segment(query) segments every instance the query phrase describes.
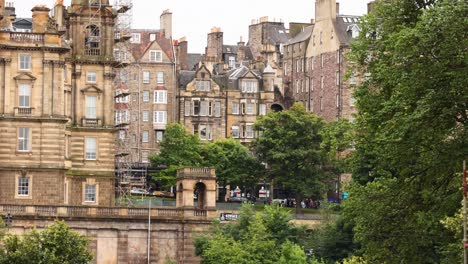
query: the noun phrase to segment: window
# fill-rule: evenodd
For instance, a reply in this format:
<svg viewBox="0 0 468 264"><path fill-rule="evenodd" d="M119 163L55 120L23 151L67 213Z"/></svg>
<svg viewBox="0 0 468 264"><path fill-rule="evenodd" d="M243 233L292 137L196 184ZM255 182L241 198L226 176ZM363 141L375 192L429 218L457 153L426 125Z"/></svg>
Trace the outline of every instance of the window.
<svg viewBox="0 0 468 264"><path fill-rule="evenodd" d="M149 142L149 131L143 131L142 134L142 142L145 143Z"/></svg>
<svg viewBox="0 0 468 264"><path fill-rule="evenodd" d="M164 131L162 130L156 130L155 133L156 138L156 142L161 142L163 140L164 136Z"/></svg>
<svg viewBox="0 0 468 264"><path fill-rule="evenodd" d="M239 126L232 126L231 131L232 137L235 138L239 138Z"/></svg>
<svg viewBox="0 0 468 264"><path fill-rule="evenodd" d="M207 126L205 125L200 125L199 128L200 129L199 138L202 140L206 140L207 138Z"/></svg>
<svg viewBox="0 0 468 264"><path fill-rule="evenodd" d="M242 92L249 93L253 93L257 92L257 88L258 82L256 81L249 81L246 80L242 81Z"/></svg>
<svg viewBox="0 0 468 264"><path fill-rule="evenodd" d="M296 93L299 93L300 86L299 85L299 80L296 80L295 84L296 88Z"/></svg>
<svg viewBox="0 0 468 264"><path fill-rule="evenodd" d="M357 82L356 75L353 71L350 76L350 80L349 83L352 84L356 84Z"/></svg>
<svg viewBox="0 0 468 264"><path fill-rule="evenodd" d="M199 125L198 124L194 124L193 127L193 134L196 135L199 133Z"/></svg>
<svg viewBox="0 0 468 264"><path fill-rule="evenodd" d="M157 72L157 83L160 84L164 84L164 72Z"/></svg>
<svg viewBox="0 0 468 264"><path fill-rule="evenodd" d="M94 184L85 184L85 188L84 193L85 198L84 201L88 203L95 203L96 201L96 185Z"/></svg>
<svg viewBox="0 0 468 264"><path fill-rule="evenodd" d="M321 82L320 85L321 90L325 89L324 88L324 76L321 76L320 79Z"/></svg>
<svg viewBox="0 0 468 264"><path fill-rule="evenodd" d="M198 80L196 82L196 90L199 91L210 91L210 81L206 81Z"/></svg>
<svg viewBox="0 0 468 264"><path fill-rule="evenodd" d="M165 111L155 111L154 114L154 123L161 124L166 124L167 122L167 112Z"/></svg>
<svg viewBox="0 0 468 264"><path fill-rule="evenodd" d="M228 63L229 63L229 67L231 68L235 68L236 61L234 56L229 56Z"/></svg>
<svg viewBox="0 0 468 264"><path fill-rule="evenodd" d="M300 70L300 60L298 59L296 59L296 72L299 72Z"/></svg>
<svg viewBox="0 0 468 264"><path fill-rule="evenodd" d="M143 71L143 83L148 84L150 81L150 72L148 71Z"/></svg>
<svg viewBox="0 0 468 264"><path fill-rule="evenodd" d="M30 128L26 128L22 127L18 129L18 151L25 151L25 152L30 150Z"/></svg>
<svg viewBox="0 0 468 264"><path fill-rule="evenodd" d="M149 154L147 151L143 151L141 154L142 159L142 163L147 163L149 162L148 158Z"/></svg>
<svg viewBox="0 0 468 264"><path fill-rule="evenodd" d="M29 196L30 194L30 179L31 178L22 176L17 178L17 196Z"/></svg>
<svg viewBox="0 0 468 264"><path fill-rule="evenodd" d="M251 125L246 125L245 128L245 137L248 138L252 138L254 137L254 133L253 126Z"/></svg>
<svg viewBox="0 0 468 264"><path fill-rule="evenodd" d="M19 70L31 70L31 55L29 54L19 54Z"/></svg>
<svg viewBox="0 0 468 264"><path fill-rule="evenodd" d="M96 77L97 78L96 72L90 71L91 72L87 72L87 82L92 83L96 83L97 81Z"/></svg>
<svg viewBox="0 0 468 264"><path fill-rule="evenodd" d="M124 140L126 137L126 131L124 130L120 130L119 133L119 138L120 140Z"/></svg>
<svg viewBox="0 0 468 264"><path fill-rule="evenodd" d="M246 113L249 114L254 114L254 103L250 102L248 102L247 105Z"/></svg>
<svg viewBox="0 0 468 264"><path fill-rule="evenodd" d="M211 116L213 115L213 103L214 102L210 101L208 103L208 115Z"/></svg>
<svg viewBox="0 0 468 264"><path fill-rule="evenodd" d="M149 122L149 112L147 111L143 111L142 114L142 121L145 122Z"/></svg>
<svg viewBox="0 0 468 264"><path fill-rule="evenodd" d="M150 54L149 52L150 57L149 58L150 62L162 62L162 52L159 50L150 50Z"/></svg>
<svg viewBox="0 0 468 264"><path fill-rule="evenodd" d="M221 115L221 102L217 101L215 102L214 111L214 116L216 117L220 117Z"/></svg>
<svg viewBox="0 0 468 264"><path fill-rule="evenodd" d="M201 101L200 114L200 116L206 116L207 114L208 102L206 101Z"/></svg>
<svg viewBox="0 0 468 264"><path fill-rule="evenodd" d="M191 108L191 104L190 100L185 100L185 104L184 115L186 116L190 116Z"/></svg>
<svg viewBox="0 0 468 264"><path fill-rule="evenodd" d="M163 90L158 90L160 91L154 91L154 103L157 104L167 104L167 91Z"/></svg>
<svg viewBox="0 0 468 264"><path fill-rule="evenodd" d="M19 107L24 108L29 108L30 106L30 100L31 86L27 84L20 84L19 89Z"/></svg>
<svg viewBox="0 0 468 264"><path fill-rule="evenodd" d="M141 42L141 37L140 33L132 33L131 39L131 43L135 43L137 44Z"/></svg>
<svg viewBox="0 0 468 264"><path fill-rule="evenodd" d="M234 115L238 115L239 113L239 103L237 102L232 102L232 114Z"/></svg>
<svg viewBox="0 0 468 264"><path fill-rule="evenodd" d="M266 115L266 104L260 104L259 107L259 115Z"/></svg>
<svg viewBox="0 0 468 264"><path fill-rule="evenodd" d="M199 115L200 111L200 101L198 100L194 100L193 103L193 115Z"/></svg>
<svg viewBox="0 0 468 264"><path fill-rule="evenodd" d="M324 61L323 54L320 55L321 64L321 68L323 68L324 64Z"/></svg>
<svg viewBox="0 0 468 264"><path fill-rule="evenodd" d="M313 93L314 89L314 79L312 79L310 83L310 89Z"/></svg>
<svg viewBox="0 0 468 264"><path fill-rule="evenodd" d="M151 35L150 33L150 41L152 41L156 40L156 34L152 33Z"/></svg>
<svg viewBox="0 0 468 264"><path fill-rule="evenodd" d="M96 119L97 115L97 96L86 96L85 100L86 108L86 118L89 119Z"/></svg>
<svg viewBox="0 0 468 264"><path fill-rule="evenodd" d="M96 160L97 158L97 139L94 137L86 137L85 140L85 152L86 160Z"/></svg>
<svg viewBox="0 0 468 264"><path fill-rule="evenodd" d="M150 98L150 94L149 91L143 91L143 102L149 102Z"/></svg>

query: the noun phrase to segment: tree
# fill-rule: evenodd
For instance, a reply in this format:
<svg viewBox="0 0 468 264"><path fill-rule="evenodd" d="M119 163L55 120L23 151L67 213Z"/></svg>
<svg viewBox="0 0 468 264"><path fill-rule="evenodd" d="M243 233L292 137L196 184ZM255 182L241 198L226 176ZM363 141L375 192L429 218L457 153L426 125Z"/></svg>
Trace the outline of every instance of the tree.
<svg viewBox="0 0 468 264"><path fill-rule="evenodd" d="M158 167L167 167L154 175L153 178L165 187L167 187L175 185L176 178L175 180L177 169L188 166L200 167L204 164L203 160L201 143L197 136L189 134L182 125L177 123L167 125L165 136L160 145L160 153L149 157L150 158L152 165Z"/></svg>
<svg viewBox="0 0 468 264"><path fill-rule="evenodd" d="M262 166L250 152L247 147L243 146L239 141L230 138L228 139L223 139L215 141L216 142L206 144L203 149L204 165L215 168L218 183L222 186L226 186L228 183L234 186L241 185L252 186L258 182L260 173L262 170Z"/></svg>
<svg viewBox="0 0 468 264"><path fill-rule="evenodd" d="M282 210L277 206L269 207L262 213L259 212L255 213L251 205L244 205L241 210L240 219L238 222L221 226L217 223L214 224L211 236L202 236L195 239L195 245L197 254L201 256L203 264L228 263L243 263L247 264L266 263L287 263L292 263L303 264L307 263L305 253L301 246L294 242L298 240L299 235L304 232L304 228L299 228L289 223L290 218L289 213Z"/></svg>
<svg viewBox="0 0 468 264"><path fill-rule="evenodd" d="M326 175L322 169L325 157L321 147L322 139L320 132L324 126L324 122L319 118L311 113L308 113L301 104L296 103L289 110L278 112L271 112L266 116L259 119L255 124L255 130L260 131L260 135L253 143L253 149L262 161L266 162L270 168L272 177L276 183L284 187L292 189L296 192L296 200L300 201L304 195L315 195L320 197L323 193L325 189L325 181ZM299 210L301 203L296 203Z"/></svg>
<svg viewBox="0 0 468 264"><path fill-rule="evenodd" d="M378 1L375 10L363 19L361 34L353 45L350 59L356 62L355 71L365 77L363 83L356 88L355 95L358 109L356 150L353 157L353 177L356 183L350 190L350 197L346 203L344 211L354 222L354 238L362 245L362 255L372 263L440 263L446 245L454 241L453 234L447 231L440 222L448 216L453 216L458 210L461 197L456 172L461 170L461 161L468 156L468 134L467 130L468 100L466 70L468 41L466 23L467 2L458 0L438 0L430 1L408 0Z"/></svg>
<svg viewBox="0 0 468 264"><path fill-rule="evenodd" d="M70 230L66 224L62 221L58 221L41 231L34 230L22 236L11 235L5 238L3 242L3 247L0 251L0 263L11 264L33 263L42 264L62 264L66 263L83 264L89 263L93 258L91 253L88 248L89 242L86 237L74 231Z"/></svg>

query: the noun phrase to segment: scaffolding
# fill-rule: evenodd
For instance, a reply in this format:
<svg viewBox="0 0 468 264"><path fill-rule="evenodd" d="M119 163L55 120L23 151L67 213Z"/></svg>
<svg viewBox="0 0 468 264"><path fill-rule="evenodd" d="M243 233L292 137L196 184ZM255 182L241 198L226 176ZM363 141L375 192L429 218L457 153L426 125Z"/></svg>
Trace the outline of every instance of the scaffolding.
<svg viewBox="0 0 468 264"><path fill-rule="evenodd" d="M131 94L129 87L129 82L131 78L131 72L130 68L132 55L130 43L132 21L133 17L132 10L132 0L115 0L113 6L114 10L116 10L118 15L114 31L114 41L115 45L113 57L116 62L114 83L115 91L115 124L118 131L118 135L116 139L116 155L115 159L116 183L116 194L120 202L127 202L131 203L130 196L130 191L134 188L146 188L146 172L142 173L136 171L132 153L132 139L130 133L132 106L130 99Z"/></svg>

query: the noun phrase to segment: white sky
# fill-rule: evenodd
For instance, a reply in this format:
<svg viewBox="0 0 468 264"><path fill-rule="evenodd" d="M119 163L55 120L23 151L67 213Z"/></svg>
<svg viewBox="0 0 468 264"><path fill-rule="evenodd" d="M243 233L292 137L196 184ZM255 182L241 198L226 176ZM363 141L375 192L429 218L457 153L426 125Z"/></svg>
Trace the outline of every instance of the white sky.
<svg viewBox="0 0 468 264"><path fill-rule="evenodd" d="M186 35L190 53L203 53L206 45L207 35L213 26L220 27L224 33L224 43L233 45L237 43L241 35L247 43L248 35L248 27L253 19L257 19L263 16L268 16L270 21L283 19L287 27L289 22L308 22L314 18L314 0L233 0L229 1L223 0L133 0L133 28L146 29L159 29L159 17L163 10L168 9L173 13L173 38L178 39ZM31 8L37 4L43 4L52 7L56 0L7 0L7 2L14 1L18 17L31 17ZM367 11L367 3L371 0L340 0L340 14L361 15ZM64 4L68 5L72 0L64 0ZM112 5L115 0L109 0Z"/></svg>

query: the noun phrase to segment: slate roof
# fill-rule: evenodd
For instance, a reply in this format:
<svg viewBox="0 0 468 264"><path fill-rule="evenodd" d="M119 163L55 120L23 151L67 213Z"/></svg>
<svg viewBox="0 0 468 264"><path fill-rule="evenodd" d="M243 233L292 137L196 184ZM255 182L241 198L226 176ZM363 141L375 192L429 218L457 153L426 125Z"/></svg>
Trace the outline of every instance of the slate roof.
<svg viewBox="0 0 468 264"><path fill-rule="evenodd" d="M223 45L223 54L227 53L231 53L236 54L238 49L238 46L236 45Z"/></svg>
<svg viewBox="0 0 468 264"><path fill-rule="evenodd" d="M203 54L198 54L190 53L188 54L187 55L187 66L189 70L196 70L199 63L202 59Z"/></svg>
<svg viewBox="0 0 468 264"><path fill-rule="evenodd" d="M179 87L185 89L186 86L195 78L196 72L194 71L180 71L179 76Z"/></svg>
<svg viewBox="0 0 468 264"><path fill-rule="evenodd" d="M336 19L336 23L335 25L337 32L336 32L341 44L348 45L351 43L352 38L348 31L351 27L349 26L357 25L357 27L360 20L360 16L342 15L338 15Z"/></svg>
<svg viewBox="0 0 468 264"><path fill-rule="evenodd" d="M289 37L283 23L267 23L266 26L266 30L265 34L266 38L266 44L270 44L275 45L287 42Z"/></svg>
<svg viewBox="0 0 468 264"><path fill-rule="evenodd" d="M135 60L139 60L147 51L152 45L154 41L156 41L163 51L170 59L171 61L175 60L173 58L172 43L171 39L165 38L163 32L159 30L137 29L132 29L130 33L140 33L140 43L131 43L132 51L132 55L134 56ZM150 37L151 34L155 34L155 40L151 42Z"/></svg>
<svg viewBox="0 0 468 264"><path fill-rule="evenodd" d="M32 18L16 18L12 23L13 27L19 29L28 29L32 30Z"/></svg>
<svg viewBox="0 0 468 264"><path fill-rule="evenodd" d="M297 35L293 38L288 41L287 44L288 45L297 43L307 41L305 40L310 39L311 36L313 31L314 25L310 25L312 26L305 27L304 30Z"/></svg>

